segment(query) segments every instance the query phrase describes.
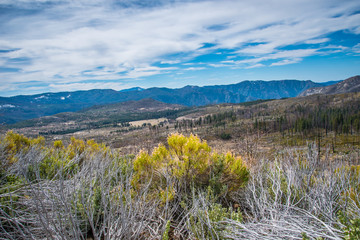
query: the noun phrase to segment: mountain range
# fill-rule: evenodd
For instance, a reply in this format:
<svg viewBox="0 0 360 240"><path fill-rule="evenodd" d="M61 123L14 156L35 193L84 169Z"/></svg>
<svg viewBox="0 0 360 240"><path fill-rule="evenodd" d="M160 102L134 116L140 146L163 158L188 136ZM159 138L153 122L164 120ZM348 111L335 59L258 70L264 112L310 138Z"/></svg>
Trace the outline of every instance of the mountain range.
<svg viewBox="0 0 360 240"><path fill-rule="evenodd" d="M119 91L108 89L97 89L85 91L50 93L37 94L35 95L22 95L10 97L0 97L0 124L5 124L14 123L28 119L51 115L63 112L74 112L79 110L97 105L115 103L150 98L159 101L171 104L178 104L188 106L199 106L211 104L226 103L237 103L262 99L276 99L294 97L308 89L318 87L324 87L335 82L320 83L316 83L309 80L306 81L294 80L262 81L244 81L236 84L207 86L202 87L196 86L186 86L182 88L175 89L165 88L155 88L143 89L138 87Z"/></svg>

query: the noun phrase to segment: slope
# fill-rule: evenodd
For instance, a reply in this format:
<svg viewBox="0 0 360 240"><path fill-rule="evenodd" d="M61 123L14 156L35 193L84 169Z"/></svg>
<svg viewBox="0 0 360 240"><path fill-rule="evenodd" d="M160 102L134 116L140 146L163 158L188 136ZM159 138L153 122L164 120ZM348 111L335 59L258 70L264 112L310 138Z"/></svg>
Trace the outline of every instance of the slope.
<svg viewBox="0 0 360 240"><path fill-rule="evenodd" d="M311 88L306 90L299 94L299 96L307 96L317 94L338 94L342 93L359 92L360 90L360 77L359 75L347 79L333 85L322 87Z"/></svg>

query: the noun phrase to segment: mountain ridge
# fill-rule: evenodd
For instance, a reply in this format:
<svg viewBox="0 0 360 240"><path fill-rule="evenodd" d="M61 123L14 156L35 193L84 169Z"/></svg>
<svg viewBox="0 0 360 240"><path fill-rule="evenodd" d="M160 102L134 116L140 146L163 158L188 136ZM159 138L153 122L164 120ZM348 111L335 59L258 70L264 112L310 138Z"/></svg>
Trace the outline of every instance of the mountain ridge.
<svg viewBox="0 0 360 240"><path fill-rule="evenodd" d="M300 93L299 96L307 96L317 94L338 94L342 93L359 92L360 90L360 75L356 75L358 76L354 76L332 85L322 87L310 88Z"/></svg>
<svg viewBox="0 0 360 240"><path fill-rule="evenodd" d="M277 99L287 97L294 97L309 88L322 86L322 84L313 82L309 80L276 80L268 81L259 80L255 81L244 81L234 84L205 86L201 87L197 86L187 86L175 89L154 87L146 89L136 87L119 91L108 89L96 89L71 92L47 93L31 95L21 95L10 97L0 97L0 124L16 123L23 120L56 114L63 112L73 112L96 105L105 104L150 98L159 101L171 104L178 104L188 106L199 106L211 104L226 103L237 103L262 99Z"/></svg>

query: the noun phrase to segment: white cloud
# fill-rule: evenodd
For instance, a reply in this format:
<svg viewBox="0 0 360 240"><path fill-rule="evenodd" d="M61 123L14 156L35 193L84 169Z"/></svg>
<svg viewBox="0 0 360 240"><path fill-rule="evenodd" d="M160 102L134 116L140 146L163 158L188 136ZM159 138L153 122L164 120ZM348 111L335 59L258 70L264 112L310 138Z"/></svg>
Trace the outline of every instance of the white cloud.
<svg viewBox="0 0 360 240"><path fill-rule="evenodd" d="M231 61L222 61L222 67L225 66L242 67L246 69L256 67L266 66L267 65L260 63L265 61L283 59L281 61L270 64L270 66L283 65L295 63L299 62L302 58L318 54L318 49L299 49L297 50L293 50L281 51L269 54L237 61L229 60Z"/></svg>
<svg viewBox="0 0 360 240"><path fill-rule="evenodd" d="M186 68L183 70L188 71L194 71L207 69L204 67L188 67L190 68Z"/></svg>
<svg viewBox="0 0 360 240"><path fill-rule="evenodd" d="M353 47L352 50L352 51L356 53L360 53L360 43L359 43Z"/></svg>
<svg viewBox="0 0 360 240"><path fill-rule="evenodd" d="M313 39L307 40L303 43L310 44L315 44L324 43L330 41L330 39L328 38L316 38L318 39Z"/></svg>
<svg viewBox="0 0 360 240"><path fill-rule="evenodd" d="M266 65L258 63L256 64L245 67L245 69L248 69L262 67Z"/></svg>
<svg viewBox="0 0 360 240"><path fill-rule="evenodd" d="M219 63L220 64L214 63L216 64L212 63L211 64L207 64L211 67L216 67L214 68L223 67L229 67L230 65L229 64L225 64Z"/></svg>
<svg viewBox="0 0 360 240"><path fill-rule="evenodd" d="M176 64L182 62L179 60L163 60L159 63L164 64Z"/></svg>
<svg viewBox="0 0 360 240"><path fill-rule="evenodd" d="M122 1L120 5L114 5L114 1L86 0L77 1L65 0L2 0L0 5L7 4L17 8L37 9L37 11L22 15L14 14L6 21L0 22L0 28L4 33L0 41L0 47L20 50L0 54L0 65L6 67L12 67L6 60L13 58L30 58L29 64L17 65L22 70L18 73L0 73L0 80L9 83L14 81L21 82L36 80L51 83L57 86L64 84L75 89L84 85L68 85L69 83L90 79L112 80L128 78L139 78L179 70L175 68L154 67L154 63L175 64L190 60L194 57L221 49L229 49L240 56L245 56L245 60L230 62L215 62L208 65L215 67L241 67L248 68L264 66L263 61L274 60L271 66L281 65L299 62L302 58L318 54L320 49L280 50L281 48L295 44L325 44L321 48L325 49L327 44L332 41L324 35L345 29L359 34L360 14L350 14L360 7L360 2L355 0L338 1L334 0L308 0L298 1L278 0L266 1L256 0L234 1L162 1L150 7L139 7L136 1ZM213 43L213 47L203 48L204 43ZM203 68L194 68L188 70L200 70Z"/></svg>
<svg viewBox="0 0 360 240"><path fill-rule="evenodd" d="M290 64L296 63L301 61L301 59L299 58L295 58L291 59L285 59L271 64L270 66L280 66Z"/></svg>

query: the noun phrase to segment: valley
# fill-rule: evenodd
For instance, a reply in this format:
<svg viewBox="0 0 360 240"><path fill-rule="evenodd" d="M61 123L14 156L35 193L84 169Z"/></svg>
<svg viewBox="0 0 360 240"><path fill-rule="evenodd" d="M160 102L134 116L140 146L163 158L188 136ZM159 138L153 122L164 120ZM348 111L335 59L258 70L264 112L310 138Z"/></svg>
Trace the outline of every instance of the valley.
<svg viewBox="0 0 360 240"><path fill-rule="evenodd" d="M319 141L322 148L344 149L348 146L355 149L359 146L359 119L360 93L347 93L336 95L316 95L276 100L262 100L237 104L222 104L197 107L189 107L164 103L150 99L92 107L73 113L63 113L22 122L9 126L16 132L32 137L43 135L48 141L61 140L68 142L72 136L85 140L92 139L128 154L135 154L142 149L149 151L160 143L164 142L169 134L175 133L190 134L195 134L208 141L210 145L221 151L237 152L242 155L252 155L256 152L264 156L288 146L306 146L307 141ZM342 121L336 129L334 129L334 112L341 115ZM2 134L10 128L2 128Z"/></svg>

